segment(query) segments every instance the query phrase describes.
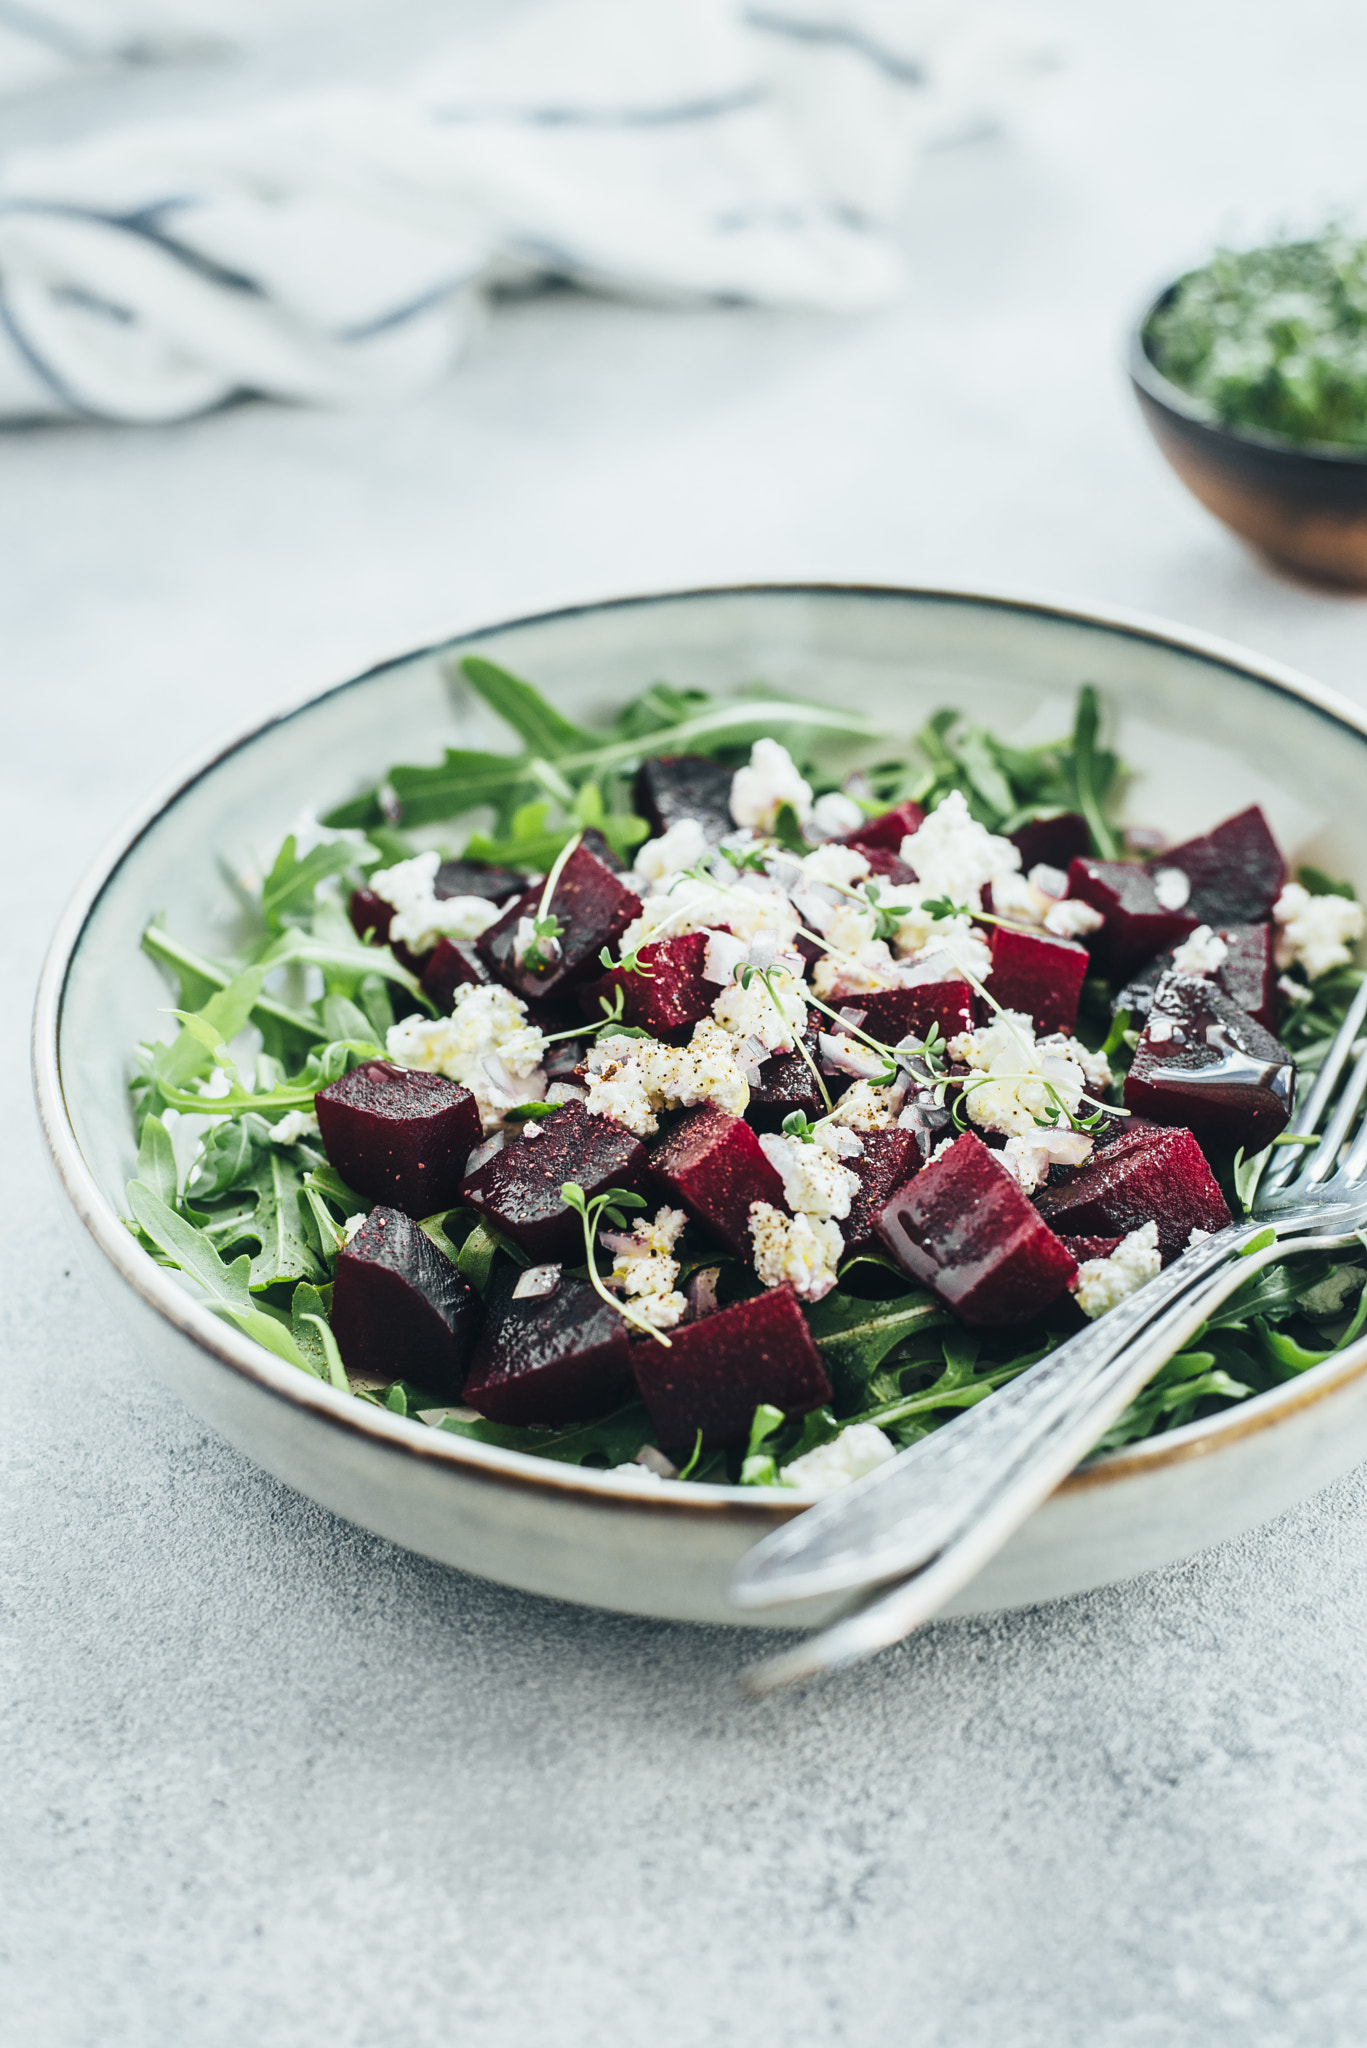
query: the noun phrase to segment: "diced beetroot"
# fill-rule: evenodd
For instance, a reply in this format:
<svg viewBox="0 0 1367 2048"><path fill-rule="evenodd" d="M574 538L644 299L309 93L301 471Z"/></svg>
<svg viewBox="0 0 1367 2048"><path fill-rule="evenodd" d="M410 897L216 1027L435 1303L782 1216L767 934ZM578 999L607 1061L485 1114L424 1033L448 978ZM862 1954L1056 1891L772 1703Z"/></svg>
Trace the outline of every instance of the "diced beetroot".
<svg viewBox="0 0 1367 2048"><path fill-rule="evenodd" d="M642 946L638 955L641 972L629 972L619 967L580 988L577 998L584 1015L598 1022L614 1006L616 989L622 990L622 1021L646 1030L659 1039L682 1044L698 1021L709 1015L719 990L716 984L705 982L702 971L708 944L707 933L690 933Z"/></svg>
<svg viewBox="0 0 1367 2048"><path fill-rule="evenodd" d="M1263 921L1269 917L1286 879L1285 863L1259 806L1254 805L1217 825L1209 834L1192 839L1155 857L1154 871L1175 868L1186 874L1192 886L1187 908L1196 922L1216 926Z"/></svg>
<svg viewBox="0 0 1367 2048"><path fill-rule="evenodd" d="M640 1193L647 1176L646 1146L612 1118L589 1113L580 1102L572 1101L512 1140L461 1184L459 1198L538 1263L567 1258L582 1248L582 1225L577 1213L568 1207L559 1192L564 1184L575 1181L590 1199L612 1187Z"/></svg>
<svg viewBox="0 0 1367 2048"><path fill-rule="evenodd" d="M1063 938L995 926L991 928L991 992L1005 1008L1031 1015L1038 1034L1073 1029L1090 958L1084 946Z"/></svg>
<svg viewBox="0 0 1367 2048"><path fill-rule="evenodd" d="M755 1132L745 1121L713 1105L688 1112L671 1134L659 1142L649 1154L651 1172L664 1191L730 1249L746 1258L754 1255L749 1233L750 1204L763 1201L786 1213L782 1179L764 1155Z"/></svg>
<svg viewBox="0 0 1367 2048"><path fill-rule="evenodd" d="M1228 998L1210 979L1173 972L1159 982L1125 1085L1124 1104L1156 1123L1187 1126L1203 1143L1242 1146L1247 1157L1263 1149L1286 1127L1294 1097L1296 1064L1284 1046Z"/></svg>
<svg viewBox="0 0 1367 2048"><path fill-rule="evenodd" d="M1124 1240L1118 1236L1061 1236L1059 1240L1080 1265L1087 1261L1109 1257Z"/></svg>
<svg viewBox="0 0 1367 2048"><path fill-rule="evenodd" d="M500 903L526 886L525 876L507 868L475 861L452 860L440 863L433 884L433 893L438 900L445 900L459 896L476 896L493 903Z"/></svg>
<svg viewBox="0 0 1367 2048"><path fill-rule="evenodd" d="M849 1215L840 1225L847 1257L881 1250L873 1224L894 1191L907 1182L922 1164L915 1131L896 1127L860 1133L864 1148L863 1154L844 1162L858 1175L860 1186L852 1197Z"/></svg>
<svg viewBox="0 0 1367 2048"><path fill-rule="evenodd" d="M746 1116L754 1128L763 1131L778 1131L787 1116L799 1110L811 1120L825 1113L825 1107L811 1066L797 1049L788 1052L772 1054L759 1064L760 1082L752 1087ZM804 1042L813 1061L817 1061L820 1030L828 1028L817 1012L810 1011Z"/></svg>
<svg viewBox="0 0 1367 2048"><path fill-rule="evenodd" d="M710 844L736 829L729 804L733 772L704 757L684 756L645 760L635 779L635 803L638 814L649 822L654 836L660 836L673 824L690 816L699 822Z"/></svg>
<svg viewBox="0 0 1367 2048"><path fill-rule="evenodd" d="M358 889L352 893L348 908L350 921L358 936L377 945L390 944L389 933L395 913L389 902L368 889ZM427 956L414 954L405 944L397 943L391 946L395 959L410 973L421 976Z"/></svg>
<svg viewBox="0 0 1367 2048"><path fill-rule="evenodd" d="M757 1405L769 1404L792 1416L804 1414L832 1398L832 1385L805 1319L790 1288L783 1287L737 1303L672 1332L669 1350L649 1340L632 1345L631 1358L637 1384L663 1448L690 1452L700 1429L705 1450L745 1444Z"/></svg>
<svg viewBox="0 0 1367 2048"><path fill-rule="evenodd" d="M602 947L611 945L640 911L640 899L623 885L599 856L581 843L567 861L547 910L561 921L557 952L549 956L551 964L540 971L514 963L514 940L521 918L537 918L543 889L539 883L518 896L499 919L478 940L478 951L497 979L528 1000L562 1000L580 982L596 972Z"/></svg>
<svg viewBox="0 0 1367 2048"><path fill-rule="evenodd" d="M464 984L489 985L493 979L473 943L442 938L430 957L421 977L423 991L435 1005L440 1015L447 1016L453 1011L455 990Z"/></svg>
<svg viewBox="0 0 1367 2048"><path fill-rule="evenodd" d="M1165 1263L1186 1249L1192 1228L1213 1233L1231 1222L1228 1207L1191 1130L1137 1125L1100 1150L1065 1183L1043 1189L1034 1197L1037 1210L1056 1231L1071 1236L1123 1236L1151 1220L1157 1222L1160 1251Z"/></svg>
<svg viewBox="0 0 1367 2048"><path fill-rule="evenodd" d="M876 1234L893 1258L913 1279L932 1288L943 1302L967 1324L980 1327L1008 1326L1028 1321L1055 1300L1076 1272L1076 1263L1011 1176L977 1136L969 1132L889 1198L875 1221Z"/></svg>
<svg viewBox="0 0 1367 2048"><path fill-rule="evenodd" d="M1274 954L1275 929L1269 924L1245 924L1224 928L1217 934L1228 946L1227 958L1212 976L1215 983L1240 1009L1274 1034L1277 1020L1277 973ZM1159 981L1172 969L1174 948L1168 949L1134 973L1117 997L1113 1009L1126 1008L1133 1028L1140 1029L1147 1016Z"/></svg>
<svg viewBox="0 0 1367 2048"><path fill-rule="evenodd" d="M859 995L833 1002L831 1006L864 1010L860 1029L883 1044L895 1046L907 1035L925 1039L934 1023L945 1040L973 1027L973 993L969 984L958 980L923 983Z"/></svg>
<svg viewBox="0 0 1367 2048"><path fill-rule="evenodd" d="M882 892L886 897L889 891L914 886L917 879L913 869L895 853L884 847L860 842L857 850L863 852L868 860L872 875L888 887Z"/></svg>
<svg viewBox="0 0 1367 2048"><path fill-rule="evenodd" d="M1021 853L1021 871L1026 874L1037 865L1044 864L1066 873L1073 859L1088 856L1091 842L1086 819L1079 814L1064 812L1051 817L1031 821L1008 836Z"/></svg>
<svg viewBox="0 0 1367 2048"><path fill-rule="evenodd" d="M871 849L885 849L894 854L899 854L903 839L917 832L924 821L925 813L920 805L908 800L867 820L853 831L843 836L841 843L856 847L867 852Z"/></svg>
<svg viewBox="0 0 1367 2048"><path fill-rule="evenodd" d="M1194 929L1199 920L1185 910L1169 911L1160 903L1150 871L1136 864L1076 858L1069 867L1069 896L1089 903L1103 914L1106 923L1090 942L1091 954L1112 978L1119 979Z"/></svg>
<svg viewBox="0 0 1367 2048"><path fill-rule="evenodd" d="M474 1354L464 1392L465 1402L492 1421L515 1426L556 1426L591 1418L620 1404L633 1390L626 1321L587 1282L562 1275L552 1292L516 1295L522 1275L504 1268L496 1275L490 1290L485 1326Z"/></svg>
<svg viewBox="0 0 1367 2048"><path fill-rule="evenodd" d="M445 1077L372 1059L316 1093L315 1106L326 1156L345 1182L369 1200L387 1203L414 1217L428 1216L457 1203L467 1156L481 1138L481 1122L475 1098L469 1090Z"/></svg>
<svg viewBox="0 0 1367 2048"><path fill-rule="evenodd" d="M459 1396L482 1311L480 1299L445 1255L407 1215L391 1207L376 1206L360 1230L338 1254L330 1321L347 1372L380 1384L402 1378L447 1399Z"/></svg>

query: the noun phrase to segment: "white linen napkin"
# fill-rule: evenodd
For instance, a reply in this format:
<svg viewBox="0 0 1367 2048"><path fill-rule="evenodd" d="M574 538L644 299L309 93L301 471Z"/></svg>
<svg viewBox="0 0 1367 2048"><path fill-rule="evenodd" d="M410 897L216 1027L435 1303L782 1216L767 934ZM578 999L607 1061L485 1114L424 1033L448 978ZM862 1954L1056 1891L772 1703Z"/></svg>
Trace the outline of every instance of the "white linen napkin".
<svg viewBox="0 0 1367 2048"><path fill-rule="evenodd" d="M995 110L1007 81L1027 67L1034 50L1010 16L981 0L545 0L519 14L496 40L457 47L400 93L336 88L209 120L160 120L74 145L16 152L0 167L0 417L87 416L154 423L186 417L242 392L331 405L381 400L433 382L457 356L480 292L537 274L663 301L731 300L842 312L885 304L904 287L894 224L918 154Z"/></svg>

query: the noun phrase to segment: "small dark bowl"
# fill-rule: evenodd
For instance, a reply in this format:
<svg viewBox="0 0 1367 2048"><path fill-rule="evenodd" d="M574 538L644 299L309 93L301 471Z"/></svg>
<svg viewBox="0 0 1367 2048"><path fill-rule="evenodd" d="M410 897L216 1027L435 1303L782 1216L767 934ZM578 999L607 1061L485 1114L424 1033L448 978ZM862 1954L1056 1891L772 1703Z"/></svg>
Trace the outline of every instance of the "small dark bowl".
<svg viewBox="0 0 1367 2048"><path fill-rule="evenodd" d="M1346 588L1367 589L1367 451L1320 443L1299 443L1273 434L1216 426L1201 417L1194 400L1159 372L1145 350L1144 334L1150 320L1177 289L1172 285L1147 307L1131 333L1128 370L1142 413L1162 454L1196 498L1214 515L1276 563L1312 580Z"/></svg>

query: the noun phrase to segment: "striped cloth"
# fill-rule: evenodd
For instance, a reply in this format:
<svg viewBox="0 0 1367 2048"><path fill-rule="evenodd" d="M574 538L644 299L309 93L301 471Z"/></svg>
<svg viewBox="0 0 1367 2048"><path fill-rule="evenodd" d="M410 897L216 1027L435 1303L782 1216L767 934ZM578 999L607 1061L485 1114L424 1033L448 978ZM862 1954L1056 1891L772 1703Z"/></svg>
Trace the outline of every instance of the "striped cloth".
<svg viewBox="0 0 1367 2048"><path fill-rule="evenodd" d="M0 417L98 417L131 422L175 421L247 392L334 406L385 400L431 383L453 363L484 293L541 276L664 302L734 301L845 312L886 304L905 284L894 227L918 154L989 115L1032 54L1011 17L980 0L540 0L497 36L453 50L400 93L338 88L212 119L152 122L72 145L14 152L0 168Z"/></svg>

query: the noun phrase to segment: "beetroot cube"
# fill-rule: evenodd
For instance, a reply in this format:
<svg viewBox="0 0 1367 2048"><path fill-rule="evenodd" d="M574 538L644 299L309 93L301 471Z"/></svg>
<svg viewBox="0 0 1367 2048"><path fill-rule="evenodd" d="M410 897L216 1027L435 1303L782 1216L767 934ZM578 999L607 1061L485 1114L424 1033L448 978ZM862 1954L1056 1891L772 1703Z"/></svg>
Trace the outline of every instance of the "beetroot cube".
<svg viewBox="0 0 1367 2048"><path fill-rule="evenodd" d="M497 979L528 1000L563 1000L569 991L597 970L601 949L612 944L640 911L640 902L598 855L582 844L576 848L563 869L547 911L560 919L559 950L546 953L550 964L540 970L515 964L514 939L522 918L537 918L544 886L539 883L515 898L501 918L478 939L478 951Z"/></svg>
<svg viewBox="0 0 1367 2048"><path fill-rule="evenodd" d="M1021 871L1027 874L1037 865L1044 864L1066 873L1073 859L1088 856L1091 845L1090 832L1084 817L1077 813L1063 812L1052 817L1033 820L1008 836L1021 853Z"/></svg>
<svg viewBox="0 0 1367 2048"><path fill-rule="evenodd" d="M851 1199L848 1217L840 1223L847 1257L881 1250L874 1228L875 1220L894 1191L910 1180L922 1163L915 1130L894 1127L860 1133L864 1149L863 1154L844 1162L859 1176L860 1186Z"/></svg>
<svg viewBox="0 0 1367 2048"><path fill-rule="evenodd" d="M1213 977L1217 984L1235 1005L1274 1036L1277 1022L1277 970L1274 954L1275 931L1271 924L1236 924L1218 932L1228 949L1227 958Z"/></svg>
<svg viewBox="0 0 1367 2048"><path fill-rule="evenodd" d="M1159 983L1124 1087L1125 1105L1156 1123L1187 1126L1203 1143L1242 1146L1247 1157L1263 1149L1285 1128L1293 1104L1296 1067L1291 1055L1271 1034L1238 1007L1208 978L1171 973Z"/></svg>
<svg viewBox="0 0 1367 2048"><path fill-rule="evenodd" d="M889 1198L875 1220L876 1234L893 1258L911 1277L929 1288L968 1325L983 1327L1009 1326L1030 1320L1058 1297L1076 1271L1076 1263L1025 1195L1020 1186L976 1135L968 1133Z"/></svg>
<svg viewBox="0 0 1367 2048"><path fill-rule="evenodd" d="M352 893L348 908L350 921L358 936L377 945L391 944L389 937L390 929L395 913L388 901L368 889L358 889ZM395 958L408 972L421 977L428 955L417 955L402 943L394 943L391 948Z"/></svg>
<svg viewBox="0 0 1367 2048"><path fill-rule="evenodd" d="M791 1052L772 1054L759 1064L760 1082L752 1088L746 1116L756 1130L779 1131L786 1116L799 1110L811 1120L825 1113L825 1105L811 1066L795 1047ZM813 1061L818 1061L819 1032L826 1027L816 1012L809 1011L804 1043Z"/></svg>
<svg viewBox="0 0 1367 2048"><path fill-rule="evenodd" d="M712 1105L689 1112L670 1135L654 1146L648 1158L653 1175L670 1199L674 1200L731 1250L747 1258L754 1254L749 1231L750 1204L760 1200L786 1213L782 1179L763 1153L756 1134L744 1120Z"/></svg>
<svg viewBox="0 0 1367 2048"><path fill-rule="evenodd" d="M1216 926L1267 920L1287 877L1284 862L1260 806L1255 805L1217 825L1212 832L1189 841L1154 858L1154 871L1175 868L1186 874L1192 886L1187 908L1197 922Z"/></svg>
<svg viewBox="0 0 1367 2048"><path fill-rule="evenodd" d="M853 831L843 836L841 843L858 848L866 852L877 847L899 855L903 839L919 830L925 815L921 806L908 800L884 812L868 819Z"/></svg>
<svg viewBox="0 0 1367 2048"><path fill-rule="evenodd" d="M475 1098L468 1089L444 1077L372 1059L316 1093L315 1106L327 1159L347 1184L371 1201L382 1201L415 1217L427 1216L456 1204L468 1154L481 1141L481 1122Z"/></svg>
<svg viewBox="0 0 1367 2048"><path fill-rule="evenodd" d="M626 1321L587 1282L562 1275L550 1293L525 1292L526 1275L504 1268L496 1275L488 1299L485 1326L475 1350L464 1392L465 1402L492 1421L517 1426L559 1426L601 1415L626 1399L633 1389Z"/></svg>
<svg viewBox="0 0 1367 2048"><path fill-rule="evenodd" d="M500 903L526 886L525 877L510 869L477 861L451 860L440 863L433 884L433 893L438 900L445 900L459 896L476 896L493 903Z"/></svg>
<svg viewBox="0 0 1367 2048"><path fill-rule="evenodd" d="M945 1040L973 1027L973 991L968 983L956 980L915 984L856 996L840 1006L864 1010L860 1029L883 1044L895 1047L906 1036L924 1039L935 1024Z"/></svg>
<svg viewBox="0 0 1367 2048"><path fill-rule="evenodd" d="M1117 980L1194 929L1199 920L1185 910L1171 911L1162 907L1150 871L1135 864L1078 858L1070 864L1068 896L1087 902L1102 913L1106 923L1090 942L1093 956L1107 973Z"/></svg>
<svg viewBox="0 0 1367 2048"><path fill-rule="evenodd" d="M1160 1251L1165 1263L1186 1249L1192 1228L1214 1233L1231 1221L1228 1207L1194 1136L1188 1129L1158 1129L1150 1124L1131 1129L1101 1150L1063 1184L1042 1189L1034 1199L1037 1210L1056 1231L1073 1236L1123 1236L1151 1220L1158 1224Z"/></svg>
<svg viewBox="0 0 1367 2048"><path fill-rule="evenodd" d="M568 1207L560 1193L562 1185L575 1181L590 1199L612 1187L639 1193L646 1180L646 1146L612 1118L589 1113L579 1101L572 1101L509 1142L465 1180L459 1190L459 1202L478 1213L536 1262L547 1262L583 1252L582 1224L577 1213Z"/></svg>
<svg viewBox="0 0 1367 2048"><path fill-rule="evenodd" d="M884 847L860 841L858 848L867 858L872 876L889 886L881 892L891 902L889 891L914 886L917 880L914 870L895 853Z"/></svg>
<svg viewBox="0 0 1367 2048"><path fill-rule="evenodd" d="M452 1013L456 989L465 984L489 985L493 979L472 942L455 941L442 937L428 961L421 976L421 987L442 1016Z"/></svg>
<svg viewBox="0 0 1367 2048"><path fill-rule="evenodd" d="M636 1381L663 1448L690 1452L701 1429L704 1449L726 1448L746 1443L757 1405L769 1404L789 1415L802 1415L832 1399L832 1385L792 1289L783 1287L737 1303L672 1332L669 1350L650 1341L633 1344L631 1355Z"/></svg>
<svg viewBox="0 0 1367 2048"><path fill-rule="evenodd" d="M1123 1238L1118 1236L1071 1236L1061 1235L1059 1240L1080 1265L1087 1261L1109 1257L1123 1242Z"/></svg>
<svg viewBox="0 0 1367 2048"><path fill-rule="evenodd" d="M710 1015L719 988L704 980L702 971L708 944L706 933L686 934L643 946L639 952L640 973L617 968L578 990L579 1003L584 1015L598 1022L614 1005L616 989L622 991L622 1021L647 1030L654 1038L683 1044L698 1021Z"/></svg>
<svg viewBox="0 0 1367 2048"><path fill-rule="evenodd" d="M1090 958L1085 947L1066 939L996 926L991 928L991 992L1004 1007L1032 1016L1037 1034L1073 1029Z"/></svg>
<svg viewBox="0 0 1367 2048"><path fill-rule="evenodd" d="M730 806L732 771L703 756L681 756L645 760L635 779L635 803L638 814L648 821L655 837L683 818L694 818L702 827L708 842L714 844L735 828Z"/></svg>
<svg viewBox="0 0 1367 2048"><path fill-rule="evenodd" d="M445 1255L407 1215L391 1207L377 1206L338 1256L330 1320L347 1372L380 1385L401 1378L446 1398L459 1397L482 1312L481 1300Z"/></svg>

